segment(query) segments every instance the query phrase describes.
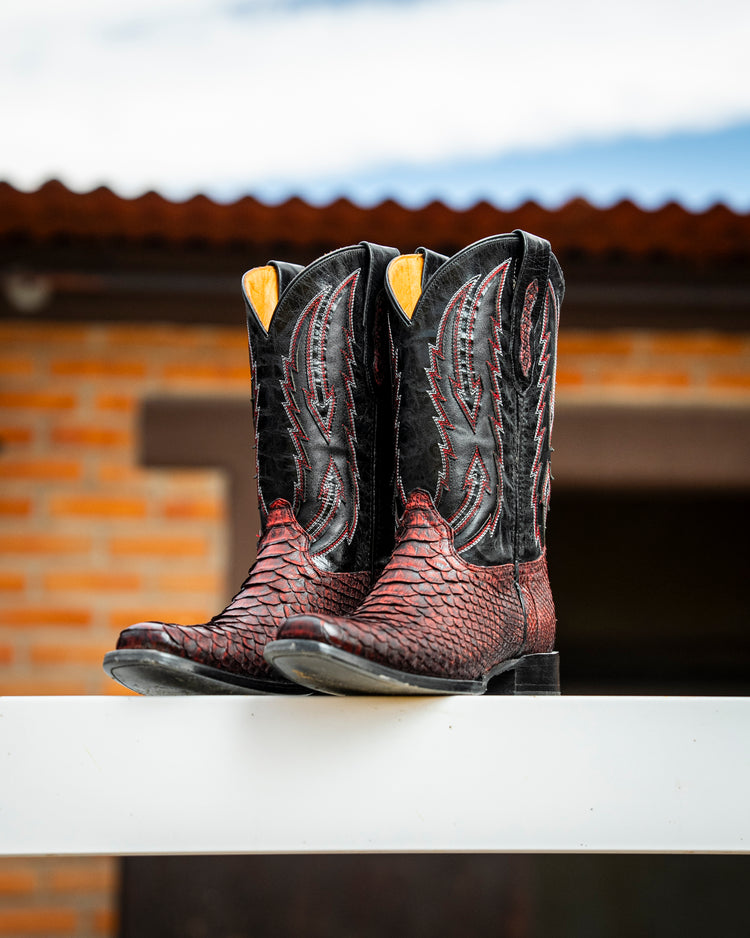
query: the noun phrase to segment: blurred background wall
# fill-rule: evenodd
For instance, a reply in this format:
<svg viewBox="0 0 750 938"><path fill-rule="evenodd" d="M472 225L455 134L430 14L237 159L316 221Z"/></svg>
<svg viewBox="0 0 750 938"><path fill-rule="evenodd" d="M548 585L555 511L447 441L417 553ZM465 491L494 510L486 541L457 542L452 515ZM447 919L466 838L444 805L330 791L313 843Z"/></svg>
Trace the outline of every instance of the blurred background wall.
<svg viewBox="0 0 750 938"><path fill-rule="evenodd" d="M549 532L551 578L558 608L564 687L567 693L747 693L746 529L750 472L750 217L719 208L696 216L675 205L650 213L625 202L604 211L579 200L550 211L531 203L507 213L483 204L461 214L437 203L417 211L386 203L368 210L344 201L319 209L297 200L271 208L249 199L223 206L204 199L175 204L152 195L126 201L103 189L82 196L54 182L31 194L0 185L0 237L2 248L0 471L0 694L125 694L101 672L100 662L122 628L145 617L201 622L220 609L252 562L257 521L252 473L249 369L239 281L243 270L274 257L305 262L336 246L366 237L410 250L420 243L451 253L480 236L521 226L550 238L568 276L559 348L553 496ZM4 860L0 865L0 934L117 935L121 864L107 858ZM492 896L518 935L537 935L540 893L560 882L560 870L528 858L457 858L441 872L412 860L362 859L334 872L352 877L351 889L376 875L417 889L435 876L475 885L477 909ZM124 935L181 934L179 902L200 936L229 921L225 898L185 910L183 892L168 885L186 874L197 884L244 875L236 860L127 860ZM497 883L497 894L478 888L485 879ZM323 918L318 926L336 934L336 922ZM668 881L681 882L681 871L665 871ZM724 885L734 873L714 867Z"/></svg>
<svg viewBox="0 0 750 938"><path fill-rule="evenodd" d="M239 281L244 270L273 258L306 263L330 248L369 239L410 251L422 244L450 254L477 238L521 227L550 239L568 278L560 338L549 548L565 693L747 694L750 631L745 597L750 446L750 4L732 0L639 0L614 5L588 0L113 0L5 0L0 13L0 694L120 694L99 665L121 628L145 616L198 621L220 609L253 559L255 524L247 359ZM749 934L741 858L518 857L45 859L0 861L0 936L130 936L343 935L494 933L508 936Z"/></svg>

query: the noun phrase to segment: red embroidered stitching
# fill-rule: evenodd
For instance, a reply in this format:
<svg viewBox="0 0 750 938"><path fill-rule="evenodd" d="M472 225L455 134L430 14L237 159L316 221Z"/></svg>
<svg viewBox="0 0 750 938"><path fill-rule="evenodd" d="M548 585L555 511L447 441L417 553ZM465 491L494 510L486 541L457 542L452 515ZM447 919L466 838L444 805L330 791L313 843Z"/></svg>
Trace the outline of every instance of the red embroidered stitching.
<svg viewBox="0 0 750 938"><path fill-rule="evenodd" d="M319 302L312 311L306 339L305 357L308 387L304 394L309 412L318 425L325 439L329 442L336 403L333 389L328 385L326 365L326 350L328 331L328 325L335 296L324 304Z"/></svg>
<svg viewBox="0 0 750 938"><path fill-rule="evenodd" d="M485 281L488 287L491 277L500 276L496 297L494 312L491 318L491 332L489 342L491 350L491 361L487 362L491 384L490 392L493 406L492 427L496 445L494 454L496 486L494 508L487 521L471 540L461 547L462 551L474 546L489 532L493 534L497 531L501 516L503 487L502 476L503 455L502 432L501 366L502 350L501 340L502 332L502 316L501 311L502 297L507 277L511 264L510 258L489 274ZM491 483L487 490L491 492Z"/></svg>
<svg viewBox="0 0 750 938"><path fill-rule="evenodd" d="M536 450L531 470L532 486L532 504L534 535L537 546L541 548L541 530L538 520L538 516L541 500L544 496L539 491L539 477L541 466L541 453L545 437L545 429L543 425L543 419L547 402L546 394L550 379L548 368L550 356L548 351L551 335L549 327L550 288L546 291L541 329L542 335L539 358L540 369L537 384L539 395L536 407L537 421L534 439L536 443ZM552 417L550 412L550 433Z"/></svg>
<svg viewBox="0 0 750 938"><path fill-rule="evenodd" d="M429 344L430 367L425 370L429 384L428 394L438 415L433 417L441 439L439 445L441 460L441 470L438 477L435 501L438 502L442 491L449 489L449 458L456 459L447 431L455 429L442 406L447 401L438 384L442 378L438 365L438 360L445 361L443 346L448 319L456 303L462 300L471 285L471 281L461 287L449 302L442 316L436 335L435 345Z"/></svg>
<svg viewBox="0 0 750 938"><path fill-rule="evenodd" d="M358 269L342 283L332 298L331 303L341 294L346 286L350 285L347 313L348 326L343 328L344 344L342 351L346 370L341 373L344 387L347 419L342 426L347 442L348 455L346 460L352 487L352 499L351 516L341 533L332 543L322 550L314 552L316 556L324 556L328 554L344 540L350 544L357 527L359 518L359 474L356 453L357 436L354 418L356 411L353 390L356 385L353 368L354 360L353 337L354 325L353 321L354 299L361 269ZM340 486L340 501L344 501L343 482L337 469L337 475ZM335 510L329 514L327 522L321 532L325 530L335 514Z"/></svg>
<svg viewBox="0 0 750 938"><path fill-rule="evenodd" d="M394 342L391 324L388 319L388 335L392 372L393 409L395 430L394 437L395 452L394 457L394 484L397 496L403 506L407 501L400 469L400 422L401 400L401 376L398 351Z"/></svg>
<svg viewBox="0 0 750 938"><path fill-rule="evenodd" d="M473 286L479 278L475 278L463 286L459 293L463 292L458 310L455 314L453 332L453 353L454 375L449 380L456 400L473 430L475 431L482 394L482 384L474 369L473 342L474 327L479 301L483 292L481 287L474 302L470 302ZM482 285L488 284L489 276ZM469 313L466 317L467 308Z"/></svg>
<svg viewBox="0 0 750 938"><path fill-rule="evenodd" d="M345 416L342 426L347 452L345 460L352 487L352 501L350 517L340 535L324 549L312 552L317 556L328 554L343 540L351 541L359 521L359 486L356 450L355 407L353 390L356 385L354 376L353 321L354 298L361 270L357 269L334 289L324 289L305 307L296 324L291 338L289 354L283 360L283 405L290 424L289 432L293 442L296 477L293 506L295 513L299 511L306 496L306 482L304 470L311 470L304 444L311 439L303 426L302 412L294 397L299 393L293 376L299 375L298 353L305 325L307 329L304 339L304 353L307 388L300 389L308 410L326 441L330 443L337 403L334 386L329 385L326 372L326 350L330 321L336 304L347 290L347 326L343 327L344 345L342 350L344 369L341 373L344 389ZM341 503L345 501L342 468L333 464L334 454L323 478L318 494L322 502L306 530L311 540L320 538L333 519Z"/></svg>
<svg viewBox="0 0 750 938"><path fill-rule="evenodd" d="M320 305L327 292L323 290L305 307L296 324L291 338L289 354L283 358L282 364L284 375L282 382L283 404L290 426L289 432L293 443L296 479L294 488L293 507L295 514L300 509L304 494L304 469L311 469L302 442L309 440L300 422L301 411L294 399L295 384L293 374L299 374L297 359L297 348L301 331L306 320Z"/></svg>
<svg viewBox="0 0 750 938"><path fill-rule="evenodd" d="M251 375L251 387L253 414L254 436L253 446L254 450L255 474L262 525L266 522L268 511L262 491L260 477L258 440L259 434L259 415L260 411L256 363L253 351L252 341L249 341L249 355Z"/></svg>
<svg viewBox="0 0 750 938"><path fill-rule="evenodd" d="M477 447L467 470L463 488L465 495L458 509L447 519L456 534L463 530L473 518L479 509L485 493L491 492L490 477ZM461 551L478 542L486 531L488 525L484 525L481 531L467 544L463 545Z"/></svg>
<svg viewBox="0 0 750 938"><path fill-rule="evenodd" d="M452 354L454 374L446 377L454 396L472 431L476 431L483 388L481 380L474 371L474 340L476 319L480 304L492 285L497 281L497 294L491 319L490 346L492 350L491 360L486 363L490 373L493 413L491 419L497 448L494 458L497 482L497 497L494 507L487 520L468 542L460 547L462 551L475 545L490 530L496 530L499 521L502 490L502 463L500 377L500 303L512 259L508 259L489 272L482 280L477 276L463 284L450 299L442 315L434 344L429 346L430 366L426 371L430 386L428 392L438 414L433 418L440 433L441 470L434 499L439 502L442 491L449 488L450 458L456 459L449 434L456 427L450 420L443 405L448 402L438 383L445 380L438 365L446 358L445 337L450 334L453 342ZM480 509L484 495L492 492L492 484L487 467L477 450L469 465L463 483L464 496L460 505L448 519L457 534L464 529ZM451 317L455 316L451 329L447 328Z"/></svg>
<svg viewBox="0 0 750 938"><path fill-rule="evenodd" d="M319 490L318 497L321 503L314 517L308 524L305 530L311 541L319 537L326 529L339 508L343 495L343 481L332 457L331 457Z"/></svg>

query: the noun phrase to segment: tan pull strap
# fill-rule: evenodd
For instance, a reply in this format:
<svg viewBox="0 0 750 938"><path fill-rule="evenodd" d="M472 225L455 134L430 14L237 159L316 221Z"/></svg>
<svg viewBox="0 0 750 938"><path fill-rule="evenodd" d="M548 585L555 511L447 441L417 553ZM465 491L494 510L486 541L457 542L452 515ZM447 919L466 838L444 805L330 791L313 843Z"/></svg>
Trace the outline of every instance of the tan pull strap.
<svg viewBox="0 0 750 938"><path fill-rule="evenodd" d="M387 269L387 275L391 293L393 297L398 303L406 318L411 319L418 300L422 291L422 277L425 257L421 254L408 254L397 257L389 265Z"/></svg>

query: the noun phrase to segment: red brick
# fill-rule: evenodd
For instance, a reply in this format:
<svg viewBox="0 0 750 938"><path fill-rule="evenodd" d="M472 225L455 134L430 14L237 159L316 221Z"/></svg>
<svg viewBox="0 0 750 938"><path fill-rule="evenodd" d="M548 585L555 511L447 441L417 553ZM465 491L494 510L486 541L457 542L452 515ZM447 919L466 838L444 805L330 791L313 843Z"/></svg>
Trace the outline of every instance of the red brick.
<svg viewBox="0 0 750 938"><path fill-rule="evenodd" d="M750 373L744 372L739 373L728 373L711 375L708 379L709 388L734 391L741 390L745 391L750 389Z"/></svg>
<svg viewBox="0 0 750 938"><path fill-rule="evenodd" d="M31 428L23 426L6 426L0 428L0 441L8 445L13 444L24 444L29 443L34 439L34 434Z"/></svg>
<svg viewBox="0 0 750 938"><path fill-rule="evenodd" d="M46 574L43 579L45 589L52 591L62 591L67 590L91 592L110 591L132 591L139 590L142 585L142 579L140 575L135 573L111 571L60 571Z"/></svg>
<svg viewBox="0 0 750 938"><path fill-rule="evenodd" d="M185 574L163 574L158 579L158 587L160 591L179 592L218 592L224 588L224 578L218 575L200 572Z"/></svg>
<svg viewBox="0 0 750 938"><path fill-rule="evenodd" d="M5 516L14 516L18 517L27 516L31 513L31 507L32 503L30 498L16 497L18 498L0 496L0 515Z"/></svg>
<svg viewBox="0 0 750 938"><path fill-rule="evenodd" d="M19 532L14 534L0 536L0 553L24 553L28 554L41 553L55 553L66 554L86 552L91 548L91 540L87 537L57 535L35 534Z"/></svg>
<svg viewBox="0 0 750 938"><path fill-rule="evenodd" d="M49 664L100 664L105 653L111 649L111 643L103 643L96 645L87 645L71 644L57 645L44 643L31 645L31 659L34 664L42 665Z"/></svg>
<svg viewBox="0 0 750 938"><path fill-rule="evenodd" d="M55 427L50 434L53 444L101 447L124 446L132 446L133 437L131 431L101 426L69 426L65 427Z"/></svg>
<svg viewBox="0 0 750 938"><path fill-rule="evenodd" d="M143 346L150 350L156 347L160 349L193 348L199 345L203 337L202 329L177 325L146 325L142 326L130 325L125 326L111 325L106 328L105 337L107 343L116 347L131 346Z"/></svg>
<svg viewBox="0 0 750 938"><path fill-rule="evenodd" d="M145 499L117 497L102 495L65 495L54 497L50 502L51 513L55 516L66 516L116 518L144 518L147 513L147 507Z"/></svg>
<svg viewBox="0 0 750 938"><path fill-rule="evenodd" d="M205 608L197 607L190 608L160 607L153 605L150 606L113 611L110 615L110 625L119 630L126 628L139 622L152 621L174 622L185 624L197 624L207 622L216 610L210 611Z"/></svg>
<svg viewBox="0 0 750 938"><path fill-rule="evenodd" d="M5 665L9 664L13 661L15 649L9 645L0 645L0 664ZM2 873L0 873L0 894L2 891Z"/></svg>
<svg viewBox="0 0 750 938"><path fill-rule="evenodd" d="M0 870L0 895L12 895L29 893L33 891L37 888L37 877L34 870L27 869L20 869L16 870Z"/></svg>
<svg viewBox="0 0 750 938"><path fill-rule="evenodd" d="M0 680L0 695L9 696L86 696L89 692L89 685L84 681L47 681L37 677L28 679Z"/></svg>
<svg viewBox="0 0 750 938"><path fill-rule="evenodd" d="M560 387L569 387L580 386L584 384L584 378L582 372L570 369L558 369L556 375L556 384Z"/></svg>
<svg viewBox="0 0 750 938"><path fill-rule="evenodd" d="M22 627L69 626L88 626L91 621L91 612L85 609L50 606L23 606L18 608L6 608L0 609L0 626Z"/></svg>
<svg viewBox="0 0 750 938"><path fill-rule="evenodd" d="M14 342L30 343L37 345L42 342L48 343L55 342L70 342L82 345L89 337L92 329L88 326L69 325L55 325L48 323L36 323L2 322L0 326L0 341L9 343Z"/></svg>
<svg viewBox="0 0 750 938"><path fill-rule="evenodd" d="M632 354L634 347L634 342L631 337L618 334L594 333L576 333L568 334L561 331L558 341L558 355L562 358L568 355L607 356L617 355L624 356Z"/></svg>
<svg viewBox="0 0 750 938"><path fill-rule="evenodd" d="M11 376L24 376L33 374L34 370L34 362L30 357L4 357L0 358L0 375Z"/></svg>
<svg viewBox="0 0 750 938"><path fill-rule="evenodd" d="M96 405L98 409L108 411L113 411L129 413L134 411L138 403L137 399L131 396L119 394L100 394L96 400Z"/></svg>
<svg viewBox="0 0 750 938"><path fill-rule="evenodd" d="M0 407L17 408L52 409L71 409L76 405L77 399L75 395L68 393L35 391L15 392L0 392Z"/></svg>
<svg viewBox="0 0 750 938"><path fill-rule="evenodd" d="M650 349L657 354L704 356L724 356L741 354L748 347L744 336L699 333L695 334L687 333L658 333L650 336Z"/></svg>
<svg viewBox="0 0 750 938"><path fill-rule="evenodd" d="M139 467L124 462L122 463L101 463L98 470L98 475L99 481L106 482L115 482L119 483L130 482L140 482L147 478L147 471Z"/></svg>
<svg viewBox="0 0 750 938"><path fill-rule="evenodd" d="M24 590L26 586L26 578L25 574L20 573L0 572L0 591L7 592L19 592Z"/></svg>
<svg viewBox="0 0 750 938"><path fill-rule="evenodd" d="M612 386L616 385L634 389L665 389L686 388L690 386L691 380L688 373L680 371L644 370L634 370L622 369L603 371L600 376L600 382L604 385Z"/></svg>
<svg viewBox="0 0 750 938"><path fill-rule="evenodd" d="M210 380L224 382L244 382L249 386L249 366L224 366L220 364L213 364L197 363L195 364L178 364L166 365L162 371L165 378L175 380L200 381Z"/></svg>
<svg viewBox="0 0 750 938"><path fill-rule="evenodd" d="M44 936L61 935L75 935L78 927L78 918L75 910L68 908L35 908L9 909L0 909L0 935L40 935Z"/></svg>
<svg viewBox="0 0 750 938"><path fill-rule="evenodd" d="M143 363L134 361L112 361L104 357L100 359L71 359L54 361L51 365L51 374L59 376L112 379L124 377L129 378L144 377L147 369Z"/></svg>
<svg viewBox="0 0 750 938"><path fill-rule="evenodd" d="M170 500L163 505L162 514L164 518L172 520L222 520L225 516L225 507L223 501L204 499L191 499L186 498Z"/></svg>
<svg viewBox="0 0 750 938"><path fill-rule="evenodd" d="M139 537L125 537L113 538L110 542L110 552L115 556L205 557L209 552L209 544L206 539L197 537L188 537L143 536Z"/></svg>
<svg viewBox="0 0 750 938"><path fill-rule="evenodd" d="M8 460L2 459L0 463L0 478L11 479L45 481L73 481L81 478L82 470L80 463L76 461L46 459Z"/></svg>
<svg viewBox="0 0 750 938"><path fill-rule="evenodd" d="M223 330L212 330L210 339L210 343L218 348L232 350L236 350L238 354L247 354L248 341L247 335L243 329L227 329Z"/></svg>
<svg viewBox="0 0 750 938"><path fill-rule="evenodd" d="M53 891L66 892L92 892L110 890L116 886L117 880L114 867L111 862L104 862L92 867L74 868L66 867L53 870L51 876L51 887Z"/></svg>
<svg viewBox="0 0 750 938"><path fill-rule="evenodd" d="M117 933L119 925L119 918L116 909L109 907L105 907L97 910L94 915L94 927L101 934L114 937Z"/></svg>

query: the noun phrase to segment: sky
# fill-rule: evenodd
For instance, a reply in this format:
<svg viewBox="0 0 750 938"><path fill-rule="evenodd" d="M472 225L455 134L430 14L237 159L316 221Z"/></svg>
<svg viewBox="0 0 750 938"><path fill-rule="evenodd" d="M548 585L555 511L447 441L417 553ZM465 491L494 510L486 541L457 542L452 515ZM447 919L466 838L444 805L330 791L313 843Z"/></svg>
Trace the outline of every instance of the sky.
<svg viewBox="0 0 750 938"><path fill-rule="evenodd" d="M697 212L721 201L737 211L750 212L750 3L733 0L610 0L184 0L4 0L0 7L0 179L29 190L54 177L79 192L104 184L127 197L152 189L176 200L201 192L223 202L249 194L274 203L296 195L320 205L342 196L367 206L391 197L415 208L436 198L460 209L483 199L506 209L532 198L552 208L578 195L604 207L626 197L649 209L674 200Z"/></svg>

